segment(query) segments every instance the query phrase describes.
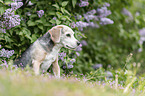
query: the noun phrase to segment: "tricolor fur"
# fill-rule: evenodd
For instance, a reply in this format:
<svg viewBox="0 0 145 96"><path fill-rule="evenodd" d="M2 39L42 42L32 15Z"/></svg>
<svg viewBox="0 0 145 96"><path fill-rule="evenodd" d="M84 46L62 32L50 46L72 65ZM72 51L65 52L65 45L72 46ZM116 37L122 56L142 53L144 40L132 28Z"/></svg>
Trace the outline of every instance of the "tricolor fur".
<svg viewBox="0 0 145 96"><path fill-rule="evenodd" d="M58 54L59 50L63 47L71 49L75 49L80 44L78 40L74 37L74 33L72 29L67 26L63 25L59 25L52 28L45 34L41 37L39 38L31 45L30 46L14 63L16 65L22 67L26 67L28 64L33 67L33 69L36 75L38 75L40 70L47 71L51 64L53 65L53 70L55 77L61 78L60 77L60 68L58 64Z"/></svg>

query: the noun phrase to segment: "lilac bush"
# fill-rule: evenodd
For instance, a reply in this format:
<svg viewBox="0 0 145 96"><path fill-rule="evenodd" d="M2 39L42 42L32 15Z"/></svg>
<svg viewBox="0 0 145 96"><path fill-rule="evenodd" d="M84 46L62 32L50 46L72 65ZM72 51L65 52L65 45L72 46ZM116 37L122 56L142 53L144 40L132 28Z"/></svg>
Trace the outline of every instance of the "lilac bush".
<svg viewBox="0 0 145 96"><path fill-rule="evenodd" d="M113 24L114 23L111 19L107 18L101 18L100 21L101 26L102 25Z"/></svg>
<svg viewBox="0 0 145 96"><path fill-rule="evenodd" d="M7 50L4 49L4 47L1 51L0 49L0 57L3 57L10 58L10 55L11 57L14 53L14 50L9 50L11 51Z"/></svg>
<svg viewBox="0 0 145 96"><path fill-rule="evenodd" d="M21 20L19 15L14 15L14 11L11 9L6 9L8 10L4 10L7 12L3 13L3 20L1 28L2 27L6 27L6 29L11 29L11 28L16 26L19 25Z"/></svg>
<svg viewBox="0 0 145 96"><path fill-rule="evenodd" d="M11 8L6 9L4 13L0 16L1 17L0 26L0 32L1 34L6 33L6 29L11 29L11 28L16 26L21 24L20 23L21 20L19 15L15 15L14 11L15 11L23 5L23 2L18 2L23 0L12 0L15 2L10 4ZM14 50L10 50L10 51L3 48L3 49L0 50L0 57L3 57L10 58L10 55L11 57L14 53Z"/></svg>
<svg viewBox="0 0 145 96"><path fill-rule="evenodd" d="M73 22L70 24L71 28L75 28L76 26L80 31L84 31L82 30L87 27L92 27L99 28L99 24L101 25L113 24L114 22L114 21L106 17L109 16L111 13L111 11L106 8L111 6L110 5L109 3L105 3L103 6L103 7L95 9L89 11L84 14L83 15L84 18L83 21L79 21L75 22L77 23ZM82 15L77 15L79 16L75 16L76 20L78 20L82 19ZM83 3L84 2L89 2L87 1L83 1L81 0L81 2L85 5L86 4L90 4L88 3ZM96 21L100 23L98 24L93 22L94 21ZM81 5L80 7L82 7Z"/></svg>
<svg viewBox="0 0 145 96"><path fill-rule="evenodd" d="M80 22L76 22L76 27L78 27L80 31L83 31L83 27L84 28L89 26L89 24L85 22L79 21Z"/></svg>
<svg viewBox="0 0 145 96"><path fill-rule="evenodd" d="M98 17L101 18L106 17L111 14L111 11L106 8L108 7L100 7L102 8L98 8L97 11Z"/></svg>
<svg viewBox="0 0 145 96"><path fill-rule="evenodd" d="M23 4L23 2L13 2L15 3L11 3L11 6L12 10L16 10L22 6Z"/></svg>
<svg viewBox="0 0 145 96"><path fill-rule="evenodd" d="M83 0L85 1L81 0L80 1L79 6L82 7L88 6L89 4L88 0Z"/></svg>
<svg viewBox="0 0 145 96"><path fill-rule="evenodd" d="M17 2L22 0L14 0L15 2L10 4L11 6L11 8L9 8L6 10L5 11L2 15L1 17L2 17L1 21L0 22L1 23L0 26L0 30L1 32L0 33L6 33L5 27L7 29L11 29L11 28L16 26L21 24L20 23L21 20L19 15L15 15L14 11L15 11L23 5L23 2Z"/></svg>

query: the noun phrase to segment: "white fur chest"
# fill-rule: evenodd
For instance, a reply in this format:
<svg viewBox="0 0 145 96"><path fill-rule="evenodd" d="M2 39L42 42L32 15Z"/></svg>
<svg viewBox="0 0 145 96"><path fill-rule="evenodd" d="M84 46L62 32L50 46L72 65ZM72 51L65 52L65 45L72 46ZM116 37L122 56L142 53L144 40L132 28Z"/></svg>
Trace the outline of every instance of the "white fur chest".
<svg viewBox="0 0 145 96"><path fill-rule="evenodd" d="M43 72L47 71L47 70L56 59L58 55L58 53L61 47L60 45L55 45L50 53L47 54L44 60L41 65L41 69Z"/></svg>

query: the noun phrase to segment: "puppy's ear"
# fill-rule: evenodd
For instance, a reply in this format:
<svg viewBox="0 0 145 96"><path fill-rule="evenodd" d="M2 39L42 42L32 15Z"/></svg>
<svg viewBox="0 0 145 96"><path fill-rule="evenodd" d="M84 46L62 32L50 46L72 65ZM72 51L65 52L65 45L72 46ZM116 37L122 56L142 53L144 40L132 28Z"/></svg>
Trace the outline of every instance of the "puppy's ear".
<svg viewBox="0 0 145 96"><path fill-rule="evenodd" d="M61 31L63 27L58 26L60 27L55 26L57 27L53 27L53 28L49 30L49 32L51 36L52 41L55 43L59 43L60 41Z"/></svg>

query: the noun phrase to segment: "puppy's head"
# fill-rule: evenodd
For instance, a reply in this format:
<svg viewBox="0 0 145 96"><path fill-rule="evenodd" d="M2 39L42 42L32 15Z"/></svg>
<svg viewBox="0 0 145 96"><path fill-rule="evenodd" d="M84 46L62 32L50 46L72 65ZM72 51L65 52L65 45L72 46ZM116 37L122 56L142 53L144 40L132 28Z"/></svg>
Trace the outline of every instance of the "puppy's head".
<svg viewBox="0 0 145 96"><path fill-rule="evenodd" d="M74 33L72 29L67 26L63 25L59 25L57 26L56 26L49 30L49 32L51 35L51 39L52 39L54 43L58 43L63 45L65 48L74 49L81 44L80 43L74 36Z"/></svg>

